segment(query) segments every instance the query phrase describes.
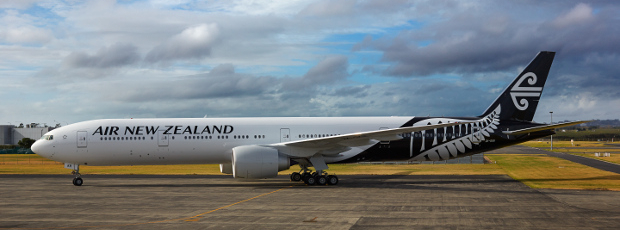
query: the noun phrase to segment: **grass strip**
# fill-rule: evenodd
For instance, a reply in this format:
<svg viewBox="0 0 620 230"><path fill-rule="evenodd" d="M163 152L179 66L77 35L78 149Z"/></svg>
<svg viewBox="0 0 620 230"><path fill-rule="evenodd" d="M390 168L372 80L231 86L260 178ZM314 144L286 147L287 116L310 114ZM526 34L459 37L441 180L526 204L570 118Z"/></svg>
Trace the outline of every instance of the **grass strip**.
<svg viewBox="0 0 620 230"><path fill-rule="evenodd" d="M620 190L620 174L604 171L562 159L545 155L523 154L524 155L510 154L489 154L485 155L492 161L496 161L498 166L502 168L506 173L514 179L518 180L530 187L535 188L568 189L607 190Z"/></svg>

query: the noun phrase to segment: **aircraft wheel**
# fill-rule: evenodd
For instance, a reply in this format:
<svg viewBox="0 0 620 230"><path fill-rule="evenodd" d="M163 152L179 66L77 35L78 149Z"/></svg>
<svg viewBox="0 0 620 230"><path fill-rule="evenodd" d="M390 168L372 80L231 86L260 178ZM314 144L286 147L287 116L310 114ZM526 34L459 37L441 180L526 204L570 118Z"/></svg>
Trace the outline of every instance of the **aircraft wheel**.
<svg viewBox="0 0 620 230"><path fill-rule="evenodd" d="M300 181L302 177L300 173L295 172L293 173L292 173L290 177L291 179L291 181Z"/></svg>
<svg viewBox="0 0 620 230"><path fill-rule="evenodd" d="M327 183L327 178L324 176L317 176L316 179L316 183L319 185L326 185Z"/></svg>
<svg viewBox="0 0 620 230"><path fill-rule="evenodd" d="M303 172L305 173L301 174L301 180L303 180L304 182L308 179L307 178L311 177L310 173Z"/></svg>
<svg viewBox="0 0 620 230"><path fill-rule="evenodd" d="M317 180L313 177L307 177L306 180L303 181L308 185L315 185L316 181Z"/></svg>
<svg viewBox="0 0 620 230"><path fill-rule="evenodd" d="M73 179L73 184L76 186L81 186L83 183L83 179L79 177L77 177Z"/></svg>
<svg viewBox="0 0 620 230"><path fill-rule="evenodd" d="M330 185L334 185L338 184L339 180L337 176L331 175L327 177L327 183Z"/></svg>

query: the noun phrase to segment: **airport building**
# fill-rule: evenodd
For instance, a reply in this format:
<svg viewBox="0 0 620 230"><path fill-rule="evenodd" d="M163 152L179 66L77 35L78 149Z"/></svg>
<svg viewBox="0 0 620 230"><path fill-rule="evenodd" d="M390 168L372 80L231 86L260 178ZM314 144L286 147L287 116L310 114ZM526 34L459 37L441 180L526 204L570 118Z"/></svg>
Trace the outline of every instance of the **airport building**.
<svg viewBox="0 0 620 230"><path fill-rule="evenodd" d="M28 124L24 126L22 124L18 127L11 125L0 125L0 145L16 145L20 140L24 138L28 138L36 140L40 139L44 134L54 129L54 127L40 127L35 124Z"/></svg>

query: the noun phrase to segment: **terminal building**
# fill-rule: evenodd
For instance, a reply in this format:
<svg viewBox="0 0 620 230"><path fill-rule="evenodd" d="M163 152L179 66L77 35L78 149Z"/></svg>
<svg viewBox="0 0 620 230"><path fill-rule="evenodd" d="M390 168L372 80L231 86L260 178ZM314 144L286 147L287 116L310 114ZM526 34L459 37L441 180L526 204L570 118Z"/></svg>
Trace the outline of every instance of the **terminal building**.
<svg viewBox="0 0 620 230"><path fill-rule="evenodd" d="M41 127L34 123L33 124L29 124L17 126L11 125L0 125L0 145L17 145L18 142L24 138L28 138L36 140L40 139L44 134L54 129L56 127Z"/></svg>

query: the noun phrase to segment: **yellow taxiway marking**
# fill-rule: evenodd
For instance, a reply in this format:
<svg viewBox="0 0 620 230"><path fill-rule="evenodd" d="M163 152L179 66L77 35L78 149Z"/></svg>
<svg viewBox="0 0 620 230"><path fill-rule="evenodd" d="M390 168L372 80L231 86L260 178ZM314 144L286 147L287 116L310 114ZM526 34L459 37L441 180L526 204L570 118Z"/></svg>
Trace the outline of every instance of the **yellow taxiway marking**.
<svg viewBox="0 0 620 230"><path fill-rule="evenodd" d="M262 194L248 199L244 200L231 204L206 212L193 216L189 218L185 219L185 221L196 221L204 215L223 209L239 204L258 198L264 196L272 194L285 189L292 187L296 185L291 185L291 186L283 188L267 193Z"/></svg>
<svg viewBox="0 0 620 230"><path fill-rule="evenodd" d="M82 226L66 227L56 227L34 228L9 228L12 229L66 229L89 228L114 227L132 226L161 223L165 223L179 221L188 221L190 222L195 221L199 221L203 216L229 207L249 201L253 200L257 198L272 194L297 185L292 185L287 187L286 187L273 191L266 193L247 199L231 204L214 209L207 212L201 213L191 217L178 218L174 219L155 221L140 223L119 224L105 225ZM1 229L8 229L6 228L0 228Z"/></svg>

